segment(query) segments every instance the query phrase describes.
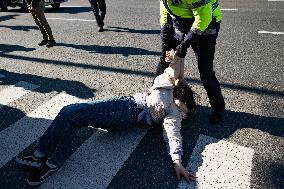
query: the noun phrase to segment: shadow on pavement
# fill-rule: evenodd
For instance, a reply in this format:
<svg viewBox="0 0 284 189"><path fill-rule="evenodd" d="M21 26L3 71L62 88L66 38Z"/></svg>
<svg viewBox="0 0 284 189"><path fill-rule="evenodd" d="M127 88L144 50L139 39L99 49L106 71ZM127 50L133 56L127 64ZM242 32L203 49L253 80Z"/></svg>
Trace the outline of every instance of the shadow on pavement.
<svg viewBox="0 0 284 189"><path fill-rule="evenodd" d="M157 127L155 128L149 129L146 135L141 141L137 147L119 171L112 180L107 189L132 189L134 185L136 188L159 188L168 189L177 188L179 182L176 177L170 158L166 152L166 148L162 135L162 127ZM260 116L242 112L226 111L226 116L224 122L218 126L211 125L208 120L208 116L211 109L207 107L200 106L192 117L184 122L183 121L182 132L184 153L183 158L183 164L187 165L200 134L206 135L220 140L229 138L237 129L248 128L257 129L275 136L282 137L284 136L284 119L271 117ZM283 178L283 165L266 167L266 172L269 172L274 175L263 179L270 179L270 182L277 182L283 183L283 181L278 181L277 178ZM262 175L266 174L265 172L261 172ZM259 183L256 183L258 187L259 189ZM118 187L117 183L120 183Z"/></svg>
<svg viewBox="0 0 284 189"><path fill-rule="evenodd" d="M71 7L72 6L68 7L64 7L64 5L61 5L63 6L57 9L54 9L48 6L46 7L45 12L46 13L64 13L75 14L87 12L91 12L92 10L90 6L82 7L75 7L77 6ZM92 15L93 16L92 18L94 19L93 13Z"/></svg>
<svg viewBox="0 0 284 189"><path fill-rule="evenodd" d="M22 51L26 52L36 50L35 48L27 48L23 46L18 45L14 45L0 44L0 55L1 57L3 53L8 53L16 51Z"/></svg>
<svg viewBox="0 0 284 189"><path fill-rule="evenodd" d="M50 78L28 74L23 74L10 72L2 69L0 69L0 74L4 75L5 77L0 78L0 84L3 85L13 85L18 82L20 81L24 81L38 86L40 87L34 91L36 91L42 93L48 93L54 91L59 92L57 93L64 92L65 92L70 95L75 96L79 98L87 99L93 97L94 97L94 92L96 92L96 90L90 88L83 83L78 81L63 80L58 78Z"/></svg>
<svg viewBox="0 0 284 189"><path fill-rule="evenodd" d="M0 22L6 21L11 19L15 19L16 16L19 16L19 14L12 14L14 15L10 15L0 16Z"/></svg>
<svg viewBox="0 0 284 189"><path fill-rule="evenodd" d="M163 140L161 127L155 127L148 130L146 135L139 144L112 180L107 188L124 189L132 189L134 185L137 188L158 188L169 189L176 188L179 183L174 172L170 159L166 152L166 148ZM219 139L226 139L238 129L249 128L258 129L276 136L284 136L284 131L282 127L284 119L260 116L241 112L226 111L226 118L220 126L216 127L209 124L207 118L209 111L209 107L199 107L197 111L192 118L183 123L182 132L184 140L184 152L183 161L186 166L190 156L196 144L196 142L200 134L204 134ZM26 185L26 178L30 175L30 171L24 170L23 166L19 165L13 160L11 160L0 169L0 177L5 179L0 179L0 185L5 188L32 188ZM267 183L274 183L275 187L284 183L279 179L283 178L283 165L270 163L266 165L262 164L260 166L261 172L252 169L253 174L263 173L263 177L260 181L267 181ZM74 148L77 149L81 144L83 142L92 135L93 131L87 129L79 134ZM33 150L37 142L35 141L19 154L23 154ZM30 118L32 123L33 122L37 121L42 122L49 121L46 120L35 118ZM258 186L259 186L259 183L254 183Z"/></svg>
<svg viewBox="0 0 284 189"><path fill-rule="evenodd" d="M35 26L10 26L0 25L0 28L8 28L12 30L21 31L28 31L33 30L37 30L39 29Z"/></svg>
<svg viewBox="0 0 284 189"><path fill-rule="evenodd" d="M132 55L155 55L157 56L161 54L160 52L146 50L146 49L139 48L133 47L119 47L109 46L91 45L78 45L74 44L58 43L58 46L63 46L78 49L87 51L91 53L108 54L120 54L127 57L127 56Z"/></svg>
<svg viewBox="0 0 284 189"><path fill-rule="evenodd" d="M29 57L17 55L4 54L0 54L3 58L14 59L29 61L31 61L36 63L40 63L56 65L72 67L76 67L84 69L94 69L107 72L121 73L135 75L139 75L147 77L153 77L155 76L154 71L133 70L124 68L117 68L98 65L82 64L57 60L53 60L40 58ZM278 97L282 97L284 96L284 92L283 91L279 91L262 88L246 86L239 85L235 84L220 82L221 88L226 88L234 90L239 90L247 92L250 92L258 94ZM73 48L88 48L86 49L92 50L94 50L90 48L93 46L84 46L80 47L80 45L65 44L61 44L64 45L69 46ZM199 79L190 78L186 78L186 79L189 83L193 83L198 85L202 84ZM105 50L102 51L106 51L106 48Z"/></svg>
<svg viewBox="0 0 284 189"><path fill-rule="evenodd" d="M59 92L65 92L70 95L75 96L79 98L86 99L94 97L95 89L91 89L81 82L75 81L64 80L56 78L49 78L28 74L23 74L15 73L0 69L0 74L4 75L5 77L0 78L0 85L14 85L18 82L23 81L39 86L39 88L33 90L40 93L48 93L54 91ZM6 106L0 107L1 118L6 118L2 122L0 121L0 131L8 127L12 123L16 120L21 118L24 115Z"/></svg>
<svg viewBox="0 0 284 189"><path fill-rule="evenodd" d="M121 27L108 26L106 30L109 31L118 32L133 33L148 34L160 34L160 30L149 30L143 29L145 30L133 29Z"/></svg>

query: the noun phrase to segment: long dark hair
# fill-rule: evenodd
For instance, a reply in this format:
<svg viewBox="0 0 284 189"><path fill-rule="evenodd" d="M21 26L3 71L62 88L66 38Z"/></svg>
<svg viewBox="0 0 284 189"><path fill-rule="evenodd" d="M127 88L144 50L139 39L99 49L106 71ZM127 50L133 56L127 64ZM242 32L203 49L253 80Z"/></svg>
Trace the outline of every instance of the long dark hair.
<svg viewBox="0 0 284 189"><path fill-rule="evenodd" d="M174 87L173 96L181 101L186 105L189 110L188 115L192 114L196 108L197 103L196 102L196 95L191 88L186 84L182 83Z"/></svg>

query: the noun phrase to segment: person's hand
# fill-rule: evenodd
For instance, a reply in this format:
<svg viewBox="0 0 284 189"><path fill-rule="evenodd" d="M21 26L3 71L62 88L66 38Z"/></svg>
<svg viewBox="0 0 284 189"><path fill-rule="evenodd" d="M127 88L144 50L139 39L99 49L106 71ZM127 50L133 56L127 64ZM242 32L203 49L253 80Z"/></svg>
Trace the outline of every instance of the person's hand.
<svg viewBox="0 0 284 189"><path fill-rule="evenodd" d="M170 49L172 50L166 51L166 55L165 60L167 62L171 62L174 58L175 53L174 49Z"/></svg>
<svg viewBox="0 0 284 189"><path fill-rule="evenodd" d="M190 173L185 169L181 163L181 160L175 160L174 163L174 167L176 174L176 175L179 180L183 177L187 182L195 181L197 177L196 177Z"/></svg>
<svg viewBox="0 0 284 189"><path fill-rule="evenodd" d="M169 66L174 70L174 74L173 76L175 80L179 79L183 79L184 77L184 58L182 58L178 56L177 57L177 52L175 50L171 49L170 51L166 51L166 56L165 61L167 62L171 62Z"/></svg>

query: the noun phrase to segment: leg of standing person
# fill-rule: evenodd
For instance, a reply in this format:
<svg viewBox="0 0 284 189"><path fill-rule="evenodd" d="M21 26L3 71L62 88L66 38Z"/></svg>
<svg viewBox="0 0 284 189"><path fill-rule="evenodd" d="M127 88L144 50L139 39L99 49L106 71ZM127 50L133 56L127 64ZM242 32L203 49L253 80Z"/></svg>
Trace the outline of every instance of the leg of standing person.
<svg viewBox="0 0 284 189"><path fill-rule="evenodd" d="M104 28L104 21L106 13L106 5L105 0L98 0L98 5L101 12L101 15L99 27L100 27L99 32L100 32L104 31L103 26Z"/></svg>
<svg viewBox="0 0 284 189"><path fill-rule="evenodd" d="M36 14L35 10L30 10L30 12L34 20L40 31L42 35L43 39L38 45L40 46L45 45L48 43L48 37L47 33L46 33L44 28L41 24L38 19L37 12Z"/></svg>
<svg viewBox="0 0 284 189"><path fill-rule="evenodd" d="M97 24L97 25L99 28L99 33L101 30L101 26L102 22L101 20L100 11L98 3L98 0L89 0L90 3L95 17Z"/></svg>
<svg viewBox="0 0 284 189"><path fill-rule="evenodd" d="M39 25L38 25L42 33L46 33L44 34L48 36L48 39L47 44L45 40L43 43L46 43L46 46L49 47L53 47L56 43L53 36L51 28L49 24L46 19L44 12L45 8L44 1L42 0L39 2L38 3L36 9L33 11L38 21ZM45 44L41 44L39 45L43 45Z"/></svg>
<svg viewBox="0 0 284 189"><path fill-rule="evenodd" d="M71 152L71 144L79 129L89 126L106 129L117 130L123 130L133 126L136 121L136 116L137 106L133 97L116 97L106 100L100 100L88 103L85 103L69 105L63 108L49 127L40 139L39 143L34 153L24 157L17 157L16 161L21 164L30 165L28 159L31 163L34 159L41 158L41 164L39 170L28 179L28 184L33 185L38 185L42 183L45 178L55 172L57 169L64 161Z"/></svg>
<svg viewBox="0 0 284 189"><path fill-rule="evenodd" d="M220 85L215 75L214 69L213 68L213 64L214 56L215 52L216 40L218 36L219 27L219 23L215 28L216 28L216 34L201 35L198 42L192 46L197 58L199 71L201 80L206 91L208 96L210 105L213 109L213 111L210 117L210 122L214 124L217 124L221 122L223 118L223 113L225 109L225 104L224 99L222 95Z"/></svg>

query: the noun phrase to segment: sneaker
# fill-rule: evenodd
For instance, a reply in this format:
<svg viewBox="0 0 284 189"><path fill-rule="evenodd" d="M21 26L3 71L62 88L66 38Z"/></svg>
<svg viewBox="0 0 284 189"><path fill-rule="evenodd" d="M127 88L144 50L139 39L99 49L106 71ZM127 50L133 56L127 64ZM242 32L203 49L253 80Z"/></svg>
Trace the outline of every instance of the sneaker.
<svg viewBox="0 0 284 189"><path fill-rule="evenodd" d="M224 111L213 111L209 117L209 122L212 124L217 125L215 124L219 124L223 121L224 115Z"/></svg>
<svg viewBox="0 0 284 189"><path fill-rule="evenodd" d="M43 40L39 43L37 44L40 46L46 45L48 43L48 39L45 39Z"/></svg>
<svg viewBox="0 0 284 189"><path fill-rule="evenodd" d="M55 46L53 45L57 45L56 44L55 40L49 40L47 44L46 43L46 47L48 47L49 48Z"/></svg>
<svg viewBox="0 0 284 189"><path fill-rule="evenodd" d="M46 161L46 158L44 157L41 158L34 156L33 152L32 154L26 155L28 156L21 157L17 156L15 159L16 162L20 164L29 166L33 167L38 168Z"/></svg>
<svg viewBox="0 0 284 189"><path fill-rule="evenodd" d="M43 163L41 167L32 174L27 180L27 184L31 186L37 186L43 183L45 179L46 179L57 171L58 170L57 166L56 168L52 168L50 167L45 163Z"/></svg>
<svg viewBox="0 0 284 189"><path fill-rule="evenodd" d="M103 32L104 30L103 26L102 28L101 26L98 31L99 32Z"/></svg>

